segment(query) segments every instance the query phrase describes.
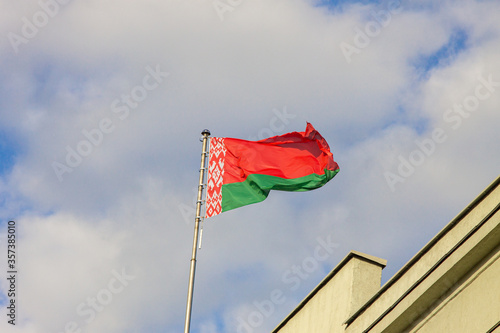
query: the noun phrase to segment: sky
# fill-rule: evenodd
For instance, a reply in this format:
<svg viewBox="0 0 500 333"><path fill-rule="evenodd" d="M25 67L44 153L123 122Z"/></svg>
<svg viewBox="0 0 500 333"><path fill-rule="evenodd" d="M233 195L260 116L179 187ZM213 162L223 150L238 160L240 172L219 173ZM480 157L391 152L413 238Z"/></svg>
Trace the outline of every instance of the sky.
<svg viewBox="0 0 500 333"><path fill-rule="evenodd" d="M499 1L440 1L198 0L141 1L51 0L0 1L0 274L7 277L8 221L15 221L16 249L16 325L8 324L9 280L0 278L0 331L9 333L84 332L173 332L183 331L201 149L201 131L208 128L214 136L255 140L304 129L308 121L326 138L341 169L338 175L321 189L302 193L272 192L265 201L227 212L204 221L202 249L198 253L191 333L270 332L352 249L388 260L381 279L383 284L499 175L500 38Z"/></svg>

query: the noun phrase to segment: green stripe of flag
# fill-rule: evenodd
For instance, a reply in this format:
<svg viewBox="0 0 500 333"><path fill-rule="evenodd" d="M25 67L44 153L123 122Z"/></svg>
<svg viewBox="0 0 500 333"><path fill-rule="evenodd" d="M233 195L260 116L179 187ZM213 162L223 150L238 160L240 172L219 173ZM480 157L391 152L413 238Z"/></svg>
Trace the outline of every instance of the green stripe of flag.
<svg viewBox="0 0 500 333"><path fill-rule="evenodd" d="M306 176L292 179L287 179L270 175L254 174L249 175L244 182L237 182L223 185L221 190L222 198L222 212L223 212L247 205L260 202L266 199L271 189L272 190L294 191L297 192L313 190L324 185L338 173L339 169L333 171L325 169L325 174L319 175L314 173Z"/></svg>

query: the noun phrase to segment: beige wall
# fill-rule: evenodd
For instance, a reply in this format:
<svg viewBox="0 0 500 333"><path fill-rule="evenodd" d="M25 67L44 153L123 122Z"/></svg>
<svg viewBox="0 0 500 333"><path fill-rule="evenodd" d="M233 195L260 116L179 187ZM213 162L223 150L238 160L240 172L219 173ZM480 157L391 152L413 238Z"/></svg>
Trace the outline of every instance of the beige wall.
<svg viewBox="0 0 500 333"><path fill-rule="evenodd" d="M479 266L474 272L458 285L456 289L435 305L431 312L424 317L410 332L415 333L455 332L480 333L486 333L500 321L500 253L498 247L494 252L494 256ZM495 330L500 332L500 329Z"/></svg>
<svg viewBox="0 0 500 333"><path fill-rule="evenodd" d="M376 295L364 306L363 310L348 319L349 325L345 332L350 333L368 332L373 333L394 333L407 332L425 318L430 311L446 298L452 290L460 290L466 283L467 276L480 269L488 258L492 258L497 254L500 243L500 178L498 178L435 237L394 277L386 283ZM469 311L468 307L477 309L477 301L470 302L473 297L465 298L466 292L463 298L459 297L448 305L467 310L469 321L482 321L484 317L472 318L481 313L481 309L476 312ZM486 333L500 318L500 312L482 307L489 319L485 324L488 328L481 331L432 329L421 332L459 332L470 333L477 332ZM437 325L442 320L445 327L450 319L445 316L439 316L433 319L433 324ZM482 285L482 278L475 283ZM481 288L470 288L475 291ZM443 315L448 312L444 309ZM496 265L490 269L496 269Z"/></svg>
<svg viewBox="0 0 500 333"><path fill-rule="evenodd" d="M381 269L386 265L383 260L352 251L273 332L278 333L402 333L500 333L500 176L439 233L397 273L384 286L380 287Z"/></svg>
<svg viewBox="0 0 500 333"><path fill-rule="evenodd" d="M385 260L366 255L352 250L341 262L309 295L301 304L296 312L289 315L281 325L276 328L274 332L284 333L299 332L317 332L340 333L344 332L344 320L349 316L371 297L380 287L382 269L386 264Z"/></svg>

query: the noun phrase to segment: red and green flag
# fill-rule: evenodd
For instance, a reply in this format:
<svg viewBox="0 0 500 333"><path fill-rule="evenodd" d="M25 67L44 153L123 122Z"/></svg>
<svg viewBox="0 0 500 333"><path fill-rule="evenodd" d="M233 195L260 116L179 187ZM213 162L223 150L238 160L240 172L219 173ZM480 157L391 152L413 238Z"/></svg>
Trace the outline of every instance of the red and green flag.
<svg viewBox="0 0 500 333"><path fill-rule="evenodd" d="M309 191L323 186L339 172L339 166L334 160L328 144L324 138L314 128L311 124L307 123L306 130L302 132L294 132L257 141L250 141L232 138L226 138L214 137L210 139L209 160L207 183L206 218L211 217L226 211L265 200L271 190L294 191Z"/></svg>

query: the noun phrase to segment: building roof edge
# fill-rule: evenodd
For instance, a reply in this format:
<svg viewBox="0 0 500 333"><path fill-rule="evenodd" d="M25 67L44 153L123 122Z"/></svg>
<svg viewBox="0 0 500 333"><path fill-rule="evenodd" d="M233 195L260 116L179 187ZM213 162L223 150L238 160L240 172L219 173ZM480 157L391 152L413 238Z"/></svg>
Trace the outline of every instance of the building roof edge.
<svg viewBox="0 0 500 333"><path fill-rule="evenodd" d="M294 309L272 332L276 332L284 326L285 326L287 322L293 318L295 314L299 312L330 280L352 259L355 258L369 262L382 267L383 268L386 266L387 262L386 260L373 256L357 251L351 250L330 272Z"/></svg>
<svg viewBox="0 0 500 333"><path fill-rule="evenodd" d="M367 309L372 304L386 291L397 281L418 261L440 240L451 230L484 199L500 185L500 176L499 176L453 219L435 236L412 258L391 278L382 286L380 290L357 311L346 320L345 324L349 325Z"/></svg>

